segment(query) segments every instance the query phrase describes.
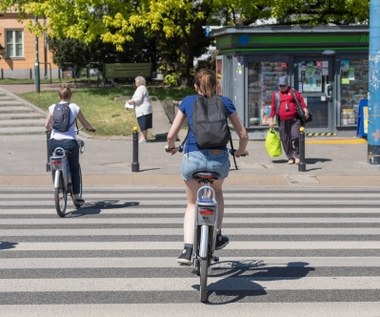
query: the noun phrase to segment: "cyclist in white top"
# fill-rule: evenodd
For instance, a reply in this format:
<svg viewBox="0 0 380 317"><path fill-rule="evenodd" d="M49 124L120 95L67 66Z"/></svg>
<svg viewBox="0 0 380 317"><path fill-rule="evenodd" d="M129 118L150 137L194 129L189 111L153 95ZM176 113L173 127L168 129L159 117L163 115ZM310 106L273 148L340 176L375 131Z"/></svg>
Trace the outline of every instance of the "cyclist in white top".
<svg viewBox="0 0 380 317"><path fill-rule="evenodd" d="M70 119L71 117L72 123L67 132L61 132L51 128L53 122L52 117L56 104L51 105L48 112L45 123L45 127L46 131L51 132L49 143L49 156L53 152L55 148L60 147L68 151L68 159L72 178L74 198L78 203L85 203L80 197L80 183L79 160L79 146L76 139L77 132L75 123L73 122L77 119L80 121L84 128L95 133L96 130L86 119L77 104L71 102L72 91L68 86L64 84L58 94L60 99L60 103L68 103L71 111Z"/></svg>

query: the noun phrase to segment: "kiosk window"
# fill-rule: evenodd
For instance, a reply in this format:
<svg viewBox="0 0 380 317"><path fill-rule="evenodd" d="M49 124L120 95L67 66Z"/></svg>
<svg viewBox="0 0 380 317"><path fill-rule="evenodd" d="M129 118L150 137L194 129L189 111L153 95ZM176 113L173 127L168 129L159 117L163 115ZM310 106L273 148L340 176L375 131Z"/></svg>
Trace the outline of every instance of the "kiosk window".
<svg viewBox="0 0 380 317"><path fill-rule="evenodd" d="M358 107L361 99L367 99L368 85L368 59L342 59L340 63L340 93L341 97L340 120L340 125L356 125L358 118Z"/></svg>
<svg viewBox="0 0 380 317"><path fill-rule="evenodd" d="M278 90L278 80L280 76L287 75L288 69L288 63L284 61L264 61L262 62L254 61L248 63L248 99L249 107L248 111L249 119L249 126L263 126L268 125L268 121L270 110L272 92Z"/></svg>

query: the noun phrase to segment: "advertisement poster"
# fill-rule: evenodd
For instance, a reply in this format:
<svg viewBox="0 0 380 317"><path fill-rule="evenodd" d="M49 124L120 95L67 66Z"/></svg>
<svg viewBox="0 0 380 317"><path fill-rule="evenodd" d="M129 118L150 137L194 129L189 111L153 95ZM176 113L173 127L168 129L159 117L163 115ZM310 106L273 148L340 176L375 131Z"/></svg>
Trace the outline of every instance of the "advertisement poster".
<svg viewBox="0 0 380 317"><path fill-rule="evenodd" d="M301 90L304 92L322 92L322 77L328 68L328 62L316 61L308 61L299 63L299 75L301 79L303 89Z"/></svg>

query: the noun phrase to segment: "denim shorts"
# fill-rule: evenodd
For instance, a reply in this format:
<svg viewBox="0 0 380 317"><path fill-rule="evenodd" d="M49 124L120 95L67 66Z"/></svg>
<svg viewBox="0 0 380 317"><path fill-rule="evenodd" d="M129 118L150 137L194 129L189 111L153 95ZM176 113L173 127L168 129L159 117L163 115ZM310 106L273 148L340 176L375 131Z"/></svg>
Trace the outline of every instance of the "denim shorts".
<svg viewBox="0 0 380 317"><path fill-rule="evenodd" d="M227 150L219 150L205 149L198 151L192 151L184 154L181 166L181 175L184 180L188 180L192 179L192 175L196 172L204 171L215 172L219 173L221 176L221 178L226 178L228 175L230 167L229 155Z"/></svg>

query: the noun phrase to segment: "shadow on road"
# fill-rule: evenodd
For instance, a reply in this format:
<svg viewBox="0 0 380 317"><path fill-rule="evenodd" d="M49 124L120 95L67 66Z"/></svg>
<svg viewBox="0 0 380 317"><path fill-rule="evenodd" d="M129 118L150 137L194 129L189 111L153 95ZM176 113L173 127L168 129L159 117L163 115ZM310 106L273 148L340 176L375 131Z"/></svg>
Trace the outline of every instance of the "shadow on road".
<svg viewBox="0 0 380 317"><path fill-rule="evenodd" d="M18 243L17 242L1 241L0 244L0 250L11 249L15 248Z"/></svg>
<svg viewBox="0 0 380 317"><path fill-rule="evenodd" d="M314 267L308 267L309 263L303 262L290 262L283 266L269 266L261 261L254 260L245 262L235 261L228 261L216 263L211 266L209 270L209 277L226 277L216 282L208 285L209 295L208 304L213 305L219 305L237 302L248 296L262 296L267 294L265 288L260 285L259 281L291 280L300 279L308 275L310 271L314 271ZM199 284L192 287L199 289Z"/></svg>
<svg viewBox="0 0 380 317"><path fill-rule="evenodd" d="M139 202L128 202L117 200L102 200L104 201L87 202L81 207L69 213L67 213L65 217L78 217L88 215L101 214L102 210L111 209L116 209L125 208L133 206L136 206L140 204Z"/></svg>

